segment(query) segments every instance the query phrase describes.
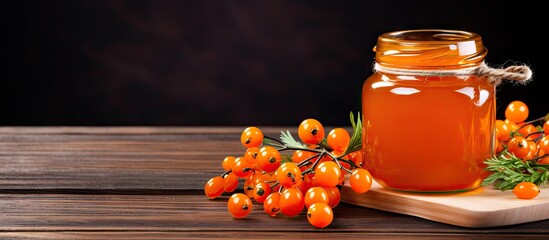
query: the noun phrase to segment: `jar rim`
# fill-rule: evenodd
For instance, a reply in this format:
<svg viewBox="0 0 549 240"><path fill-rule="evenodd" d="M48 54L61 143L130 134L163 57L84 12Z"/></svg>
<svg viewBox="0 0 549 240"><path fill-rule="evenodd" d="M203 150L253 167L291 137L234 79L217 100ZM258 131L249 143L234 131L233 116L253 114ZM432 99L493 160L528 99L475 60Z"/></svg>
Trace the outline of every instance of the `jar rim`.
<svg viewBox="0 0 549 240"><path fill-rule="evenodd" d="M444 44L462 42L462 41L481 40L481 36L474 32L471 32L459 30L435 29L419 29L417 30L405 30L389 32L383 34L379 36L379 39L383 41L405 41L408 43L423 43L428 40L431 43L437 43Z"/></svg>
<svg viewBox="0 0 549 240"><path fill-rule="evenodd" d="M378 37L377 45L374 48L377 63L387 67L408 68L419 69L446 68L451 69L478 66L484 59L487 53L487 49L483 45L481 36L476 33L472 32L457 30L435 29L420 29L418 30L406 30L390 32L382 34Z"/></svg>

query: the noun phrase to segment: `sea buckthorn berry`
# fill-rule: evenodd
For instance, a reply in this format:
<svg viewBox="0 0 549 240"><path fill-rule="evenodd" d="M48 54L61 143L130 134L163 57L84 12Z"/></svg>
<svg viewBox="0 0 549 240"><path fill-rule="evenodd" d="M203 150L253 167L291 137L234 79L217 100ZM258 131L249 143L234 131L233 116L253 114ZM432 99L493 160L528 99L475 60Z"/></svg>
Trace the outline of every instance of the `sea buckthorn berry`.
<svg viewBox="0 0 549 240"><path fill-rule="evenodd" d="M344 171L342 171L337 185L341 185L341 186L345 185L345 178L346 178L345 176L346 172ZM341 163L343 163L342 161Z"/></svg>
<svg viewBox="0 0 549 240"><path fill-rule="evenodd" d="M322 203L329 204L329 198L327 192L323 188L319 187L313 187L309 189L308 189L306 193L305 194L304 200L306 208L309 208L312 204L321 202Z"/></svg>
<svg viewBox="0 0 549 240"><path fill-rule="evenodd" d="M292 186L295 187L299 189L302 193L306 193L307 191L310 187L305 184L303 178L299 179L295 185Z"/></svg>
<svg viewBox="0 0 549 240"><path fill-rule="evenodd" d="M536 134L532 134L536 132L537 132L537 128L533 125L532 124L528 124L523 126L517 131L528 140L532 140L537 139L540 135L541 137L541 133Z"/></svg>
<svg viewBox="0 0 549 240"><path fill-rule="evenodd" d="M228 173L230 174L225 175L225 181L224 188L224 192L233 192L237 188L239 183L238 181L238 177L233 173Z"/></svg>
<svg viewBox="0 0 549 240"><path fill-rule="evenodd" d="M528 146L529 150L528 154L522 158L523 163L524 162L530 160L531 160L536 157L537 154L542 153L544 152L539 149L537 145L534 141L526 141L528 142Z"/></svg>
<svg viewBox="0 0 549 240"><path fill-rule="evenodd" d="M513 192L518 198L523 199L530 199L535 198L540 192L540 188L539 190L538 186L531 182L521 182L514 187Z"/></svg>
<svg viewBox="0 0 549 240"><path fill-rule="evenodd" d="M262 182L256 184L253 190L253 199L259 203L263 203L268 196L271 192L271 188L270 185L264 182Z"/></svg>
<svg viewBox="0 0 549 240"><path fill-rule="evenodd" d="M335 187L338 183L340 180L341 175L341 171L338 165L333 161L328 161L320 163L316 168L315 171L315 179L317 183L318 184L323 187Z"/></svg>
<svg viewBox="0 0 549 240"><path fill-rule="evenodd" d="M236 157L234 164L233 169L232 169L236 176L240 178L245 178L253 174L253 165L251 164L242 157L238 157L237 159Z"/></svg>
<svg viewBox="0 0 549 240"><path fill-rule="evenodd" d="M280 210L280 204L279 206L280 198L281 194L278 192L274 192L269 195L268 195L263 204L264 210L265 212L271 216L276 216L277 214Z"/></svg>
<svg viewBox="0 0 549 240"><path fill-rule="evenodd" d="M504 121L507 126L508 127L510 131L515 131L519 128L518 124L513 122L508 119L505 119Z"/></svg>
<svg viewBox="0 0 549 240"><path fill-rule="evenodd" d="M310 158L316 154L316 153L308 151L298 150L296 150L292 155L292 161L295 163L299 163L305 160ZM311 159L314 160L314 159L315 158Z"/></svg>
<svg viewBox="0 0 549 240"><path fill-rule="evenodd" d="M329 199L329 203L328 205L332 208L336 207L339 204L341 197L339 189L336 187L332 187L330 188L324 188L326 191L328 195Z"/></svg>
<svg viewBox="0 0 549 240"><path fill-rule="evenodd" d="M351 187L355 192L362 193L366 192L371 189L372 181L372 177L368 170L362 169L355 169L351 175L350 179L350 183Z"/></svg>
<svg viewBox="0 0 549 240"><path fill-rule="evenodd" d="M542 150L546 153L549 153L549 136L547 135L545 136L543 136L537 143L537 144L541 150Z"/></svg>
<svg viewBox="0 0 549 240"><path fill-rule="evenodd" d="M237 193L232 195L229 199L228 204L228 209L231 214L236 218L242 218L248 215L252 210L252 202L249 197L245 195L240 193Z"/></svg>
<svg viewBox="0 0 549 240"><path fill-rule="evenodd" d="M299 189L307 189L311 188L315 186L316 182L314 179L314 174L312 173L308 173L302 176L303 183L301 184L305 186L304 187ZM303 190L302 192L304 192Z"/></svg>
<svg viewBox="0 0 549 240"><path fill-rule="evenodd" d="M211 199L217 198L219 196L224 192L224 186L225 182L223 177L219 176L218 176L211 178L206 184L204 189L205 195Z"/></svg>
<svg viewBox="0 0 549 240"><path fill-rule="evenodd" d="M350 136L348 132L348 131L343 128L336 128L332 130L328 133L327 139L327 143L332 149L340 152L344 152L349 145L350 141Z"/></svg>
<svg viewBox="0 0 549 240"><path fill-rule="evenodd" d="M305 143L310 144L317 144L321 142L325 135L324 128L320 122L314 119L307 119L303 121L302 121L298 129L298 135L301 140Z"/></svg>
<svg viewBox="0 0 549 240"><path fill-rule="evenodd" d="M282 213L289 217L292 217L298 214L303 210L304 206L304 198L303 194L298 188L292 187L290 188L284 189L281 194L281 196L279 202L280 209Z"/></svg>
<svg viewBox="0 0 549 240"><path fill-rule="evenodd" d="M253 198L253 191L256 184L254 182L254 178L252 177L254 175L247 177L244 183L243 190L244 190L244 194L250 198Z"/></svg>
<svg viewBox="0 0 549 240"><path fill-rule="evenodd" d="M540 164L545 164L549 165L549 155L546 155L546 156L540 159L538 159L537 163Z"/></svg>
<svg viewBox="0 0 549 240"><path fill-rule="evenodd" d="M545 135L549 135L549 119L547 120L546 120L543 126L543 130Z"/></svg>
<svg viewBox="0 0 549 240"><path fill-rule="evenodd" d="M301 179L301 172L300 168L294 163L292 162L286 162L282 164L281 163L280 167L276 170L277 177L277 180L282 186L287 187L292 187L296 185Z"/></svg>
<svg viewBox="0 0 549 240"><path fill-rule="evenodd" d="M521 158L527 155L529 151L529 148L527 140L524 137L520 136L516 136L512 138L511 139L508 144L508 148L509 152L513 153L516 157Z"/></svg>
<svg viewBox="0 0 549 240"><path fill-rule="evenodd" d="M257 147L261 145L263 141L264 136L262 132L259 128L255 127L248 127L242 132L241 137L241 142L244 147L248 148L253 147Z"/></svg>
<svg viewBox="0 0 549 240"><path fill-rule="evenodd" d="M244 195L245 193L248 197L253 198L253 195L255 187L258 183L262 183L266 181L267 178L268 180L268 175L266 175L258 171L247 177L244 183Z"/></svg>
<svg viewBox="0 0 549 240"><path fill-rule="evenodd" d="M244 154L244 157L249 163L254 164L256 163L256 159L259 153L259 148L257 147L251 147L247 149Z"/></svg>
<svg viewBox="0 0 549 240"><path fill-rule="evenodd" d="M315 203L310 206L307 211L307 218L310 223L314 226L318 228L323 228L329 225L333 220L333 212L331 208L325 203Z"/></svg>
<svg viewBox="0 0 549 240"><path fill-rule="evenodd" d="M505 121L501 120L496 120L495 124L496 128L496 138L501 141L506 141L509 139L510 135L510 131L511 131Z"/></svg>
<svg viewBox="0 0 549 240"><path fill-rule="evenodd" d="M512 101L507 107L505 111L505 117L511 121L515 123L520 123L524 121L528 118L529 110L526 104L520 101Z"/></svg>
<svg viewBox="0 0 549 240"><path fill-rule="evenodd" d="M496 154L504 150L504 145L498 140L497 140L493 143L495 144L494 153L495 154Z"/></svg>
<svg viewBox="0 0 549 240"><path fill-rule="evenodd" d="M274 171L280 166L281 162L281 156L278 150L270 146L265 146L261 148L259 153L256 158L257 164L263 171L270 172Z"/></svg>
<svg viewBox="0 0 549 240"><path fill-rule="evenodd" d="M233 165L234 167L235 157L233 156L226 156L222 162L222 165L223 169L227 171L232 169Z"/></svg>
<svg viewBox="0 0 549 240"><path fill-rule="evenodd" d="M349 159L354 162L357 166L362 167L363 165L363 154L362 150L358 150L358 151L353 152L349 154Z"/></svg>

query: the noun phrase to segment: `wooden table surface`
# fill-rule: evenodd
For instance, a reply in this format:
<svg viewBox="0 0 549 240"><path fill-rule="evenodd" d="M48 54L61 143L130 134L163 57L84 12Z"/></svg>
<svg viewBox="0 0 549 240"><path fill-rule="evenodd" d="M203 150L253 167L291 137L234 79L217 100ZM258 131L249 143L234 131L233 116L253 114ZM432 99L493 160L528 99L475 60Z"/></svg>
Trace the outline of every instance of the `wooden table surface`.
<svg viewBox="0 0 549 240"><path fill-rule="evenodd" d="M264 213L260 204L255 204L251 215L241 220L233 219L226 209L228 194L214 200L209 200L204 196L203 187L206 181L213 176L222 173L221 160L228 155L240 155L245 151L238 140L242 127L187 127L181 128L167 127L103 127L99 128L77 127L1 127L0 132L0 238L13 239L151 239L202 238L267 238L306 239L371 237L377 239L468 239L472 238L491 239L549 239L549 220L497 228L471 229L453 226L409 216L359 207L343 203L334 209L335 218L331 225L324 229L316 229L308 223L303 212L293 219L283 216L271 217ZM269 136L278 136L279 128L263 128Z"/></svg>

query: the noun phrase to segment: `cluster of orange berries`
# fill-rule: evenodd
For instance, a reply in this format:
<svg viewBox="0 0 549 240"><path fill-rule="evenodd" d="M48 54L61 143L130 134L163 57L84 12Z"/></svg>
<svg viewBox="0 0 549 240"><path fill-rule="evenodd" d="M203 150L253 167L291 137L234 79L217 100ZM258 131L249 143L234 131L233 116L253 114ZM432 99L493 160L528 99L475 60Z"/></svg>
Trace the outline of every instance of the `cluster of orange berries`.
<svg viewBox="0 0 549 240"><path fill-rule="evenodd" d="M364 193L370 189L372 182L372 178L369 172L362 168L362 151L347 152L351 137L345 128L336 128L330 131L325 139L324 128L320 122L314 119L306 119L299 125L298 136L302 142L295 141L288 132L284 137L284 131L280 140L266 136L256 127L248 127L241 133L241 143L247 149L241 157L228 156L223 160L222 167L227 171L220 176L213 177L205 185L205 194L210 198L216 198L224 192L230 193L236 190L240 179L244 179L243 193L235 193L228 200L228 211L236 218L242 218L248 215L252 210L252 199L258 203L262 203L264 211L271 216L275 216L280 212L289 217L297 216L306 207L308 220L314 227L323 228L329 225L333 219L333 208L339 204L340 198L339 187L344 184L346 172L351 174L349 181L352 189L357 192ZM280 154L284 151L292 151L291 155Z"/></svg>
<svg viewBox="0 0 549 240"><path fill-rule="evenodd" d="M496 147L495 151L496 155L503 154L512 154L524 162L528 161L535 164L547 164L549 167L549 121L548 116L525 122L528 118L529 112L528 106L524 103L520 101L513 101L507 107L505 111L506 120L496 120L495 124L496 142ZM530 182L522 182L515 186L513 192L518 198L528 199L536 197L539 192L538 186ZM535 122L544 122L536 127Z"/></svg>

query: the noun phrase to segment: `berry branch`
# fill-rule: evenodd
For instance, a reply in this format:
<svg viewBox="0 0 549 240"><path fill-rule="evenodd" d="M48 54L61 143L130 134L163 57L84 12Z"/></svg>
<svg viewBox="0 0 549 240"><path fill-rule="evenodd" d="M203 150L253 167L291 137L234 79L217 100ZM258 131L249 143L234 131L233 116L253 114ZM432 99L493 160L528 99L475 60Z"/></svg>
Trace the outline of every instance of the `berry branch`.
<svg viewBox="0 0 549 240"><path fill-rule="evenodd" d="M364 193L370 189L372 182L372 178L369 172L362 168L362 154L361 150L362 126L359 114L356 119L352 113L350 115L353 132L352 137L344 128L335 128L325 137L324 127L316 119L306 119L299 125L298 132L300 141L296 140L288 130L280 132L280 140L263 134L261 130L255 127L249 127L244 130L241 136L241 142L247 149L242 157L226 157L222 165L226 172L219 176L214 177L205 185L205 194L210 198L216 198L224 192L233 192L238 184L238 178L245 179L243 193L233 194L229 200L228 207L230 213L236 218L246 217L252 210L252 198L258 203L263 203L264 210L271 216L275 216L280 212L289 217L297 216L306 206L307 210L307 218L312 225L321 228L328 226L333 218L332 208L338 205L340 197L339 188L344 184L345 174L350 173L350 187L357 192ZM293 151L291 155L281 154L288 151Z"/></svg>
<svg viewBox="0 0 549 240"><path fill-rule="evenodd" d="M520 198L534 198L539 192L538 186L547 184L549 177L549 114L529 121L525 121L528 117L528 107L523 102L517 101L513 101L507 107L505 111L506 120L496 120L496 146L495 155L484 162L487 166L486 169L492 173L482 182L484 186L494 184L494 188L504 191L513 189L513 192ZM528 184L530 187L523 187ZM540 123L537 127L535 123Z"/></svg>

